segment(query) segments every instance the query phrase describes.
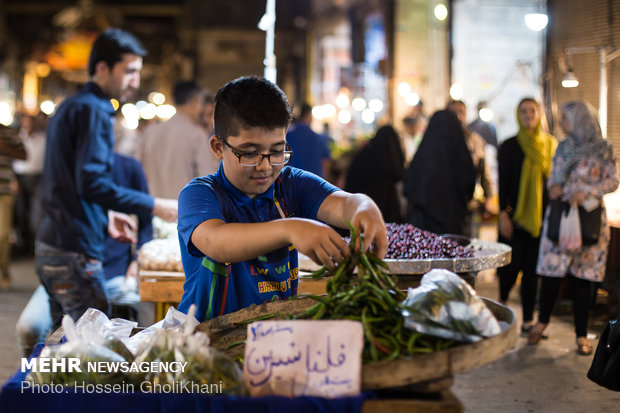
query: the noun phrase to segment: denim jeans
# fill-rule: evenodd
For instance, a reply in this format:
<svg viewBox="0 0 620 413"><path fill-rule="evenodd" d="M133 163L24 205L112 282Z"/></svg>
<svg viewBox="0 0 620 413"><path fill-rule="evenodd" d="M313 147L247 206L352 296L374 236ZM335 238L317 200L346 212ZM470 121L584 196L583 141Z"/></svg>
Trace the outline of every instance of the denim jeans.
<svg viewBox="0 0 620 413"><path fill-rule="evenodd" d="M24 309L20 315L16 325L18 347L22 349L24 357L28 357L36 344L44 342L52 324L49 302L49 297L43 285L40 285L35 291ZM104 287L108 300L112 305L121 306L128 306L136 312L138 321L140 326L144 327L152 325L154 320L154 311L153 304L149 302L141 302L139 294L134 291L126 291L123 285L125 281L125 275L120 275L104 281ZM109 317L115 316L112 313Z"/></svg>
<svg viewBox="0 0 620 413"><path fill-rule="evenodd" d="M89 258L82 254L75 252L64 251L37 240L35 247L35 253L36 271L39 278L49 296L50 309L52 318L52 329L57 329L61 324L63 314L69 314L75 321L90 307L98 309L108 314L108 303L103 285L104 275L101 261Z"/></svg>

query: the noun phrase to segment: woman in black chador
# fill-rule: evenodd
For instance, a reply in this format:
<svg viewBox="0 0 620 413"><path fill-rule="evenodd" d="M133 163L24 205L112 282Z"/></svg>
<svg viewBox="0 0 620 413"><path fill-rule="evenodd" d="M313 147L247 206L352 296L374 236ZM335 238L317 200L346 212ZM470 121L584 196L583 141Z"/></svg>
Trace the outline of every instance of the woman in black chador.
<svg viewBox="0 0 620 413"><path fill-rule="evenodd" d="M400 210L400 204L396 184L402 179L404 171L404 156L401 146L399 136L391 126L383 126L377 132L374 138L356 154L347 175L345 190L352 193L365 193L373 199L381 211L385 222L402 223L402 216Z"/></svg>
<svg viewBox="0 0 620 413"><path fill-rule="evenodd" d="M419 147L404 177L404 192L410 204L411 211L407 222L424 230L439 234L465 234L467 206L473 196L476 174L470 153L466 145L462 127L454 112L441 109L432 116Z"/></svg>

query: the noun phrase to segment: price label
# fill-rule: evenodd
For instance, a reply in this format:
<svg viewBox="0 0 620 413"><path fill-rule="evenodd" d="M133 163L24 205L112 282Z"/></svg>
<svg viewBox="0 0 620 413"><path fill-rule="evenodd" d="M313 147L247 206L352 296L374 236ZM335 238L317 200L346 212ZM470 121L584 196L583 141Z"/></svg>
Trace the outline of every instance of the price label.
<svg viewBox="0 0 620 413"><path fill-rule="evenodd" d="M361 383L361 357L363 346L363 328L361 323L347 320L319 321L297 320L293 321L267 321L255 322L247 326L247 337L245 350L244 379L252 396L279 395L293 397L305 395L311 396L332 397L351 396L359 394Z"/></svg>

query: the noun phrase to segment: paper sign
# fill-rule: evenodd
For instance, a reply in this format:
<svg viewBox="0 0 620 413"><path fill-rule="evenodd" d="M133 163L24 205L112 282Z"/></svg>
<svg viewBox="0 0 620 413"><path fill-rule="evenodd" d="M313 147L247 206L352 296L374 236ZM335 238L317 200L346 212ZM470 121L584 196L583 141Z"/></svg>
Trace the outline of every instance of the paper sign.
<svg viewBox="0 0 620 413"><path fill-rule="evenodd" d="M359 394L361 378L361 357L363 346L363 328L361 323L347 320L319 321L297 320L293 321L267 321L255 322L248 325L245 351L244 380L252 396L277 395L292 397L306 395L328 397L350 396Z"/></svg>

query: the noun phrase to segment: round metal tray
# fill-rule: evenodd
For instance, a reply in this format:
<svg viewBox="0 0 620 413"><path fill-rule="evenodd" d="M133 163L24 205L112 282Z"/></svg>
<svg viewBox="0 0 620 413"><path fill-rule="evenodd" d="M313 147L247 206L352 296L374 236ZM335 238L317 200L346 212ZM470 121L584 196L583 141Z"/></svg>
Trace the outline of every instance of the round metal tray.
<svg viewBox="0 0 620 413"><path fill-rule="evenodd" d="M465 372L500 358L514 346L517 336L516 315L511 309L489 299L481 297L486 305L500 323L501 331L498 335L472 343L464 343L442 351L391 360L364 364L362 370L362 386L363 390L395 388L440 380L458 373ZM283 315L300 313L317 301L306 297L292 300L283 300L252 306L200 323L195 330L207 332L211 340L211 345L233 357L243 355L245 350L243 345L235 345L246 339L247 326L238 323L269 314L276 314L275 319L282 319Z"/></svg>
<svg viewBox="0 0 620 413"><path fill-rule="evenodd" d="M502 243L481 240L473 238L465 248L473 250L475 256L468 258L415 259L410 260L384 259L390 268L390 274L424 274L432 269L445 269L457 273L477 272L483 270L498 268L508 264L511 260L511 247ZM321 267L315 263L308 257L299 253L299 269L303 271L315 271Z"/></svg>

